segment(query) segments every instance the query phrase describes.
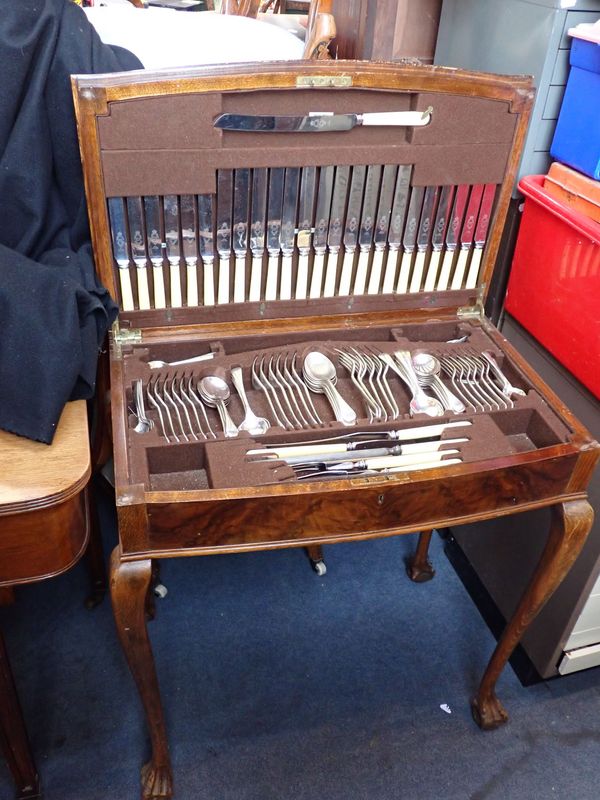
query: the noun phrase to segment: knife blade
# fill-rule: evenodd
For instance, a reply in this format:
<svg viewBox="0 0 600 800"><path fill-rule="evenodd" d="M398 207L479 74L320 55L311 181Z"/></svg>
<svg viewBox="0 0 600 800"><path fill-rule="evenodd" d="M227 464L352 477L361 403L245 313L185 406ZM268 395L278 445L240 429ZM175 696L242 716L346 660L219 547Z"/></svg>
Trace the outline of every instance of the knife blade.
<svg viewBox="0 0 600 800"><path fill-rule="evenodd" d="M496 184L487 184L484 190L477 224L475 232L475 248L473 252L466 282L465 288L471 289L476 287L479 279L479 272L481 260L487 237L496 190Z"/></svg>
<svg viewBox="0 0 600 800"><path fill-rule="evenodd" d="M203 305L208 306L214 306L215 301L214 264L215 253L213 228L214 216L214 195L198 195L199 227L199 246L203 269Z"/></svg>
<svg viewBox="0 0 600 800"><path fill-rule="evenodd" d="M291 299L292 293L292 261L294 249L298 202L298 195L300 180L300 168L294 167L288 167L285 171L284 191L282 217L280 237L280 246L282 254L282 262L280 278L280 299L285 300Z"/></svg>
<svg viewBox="0 0 600 800"><path fill-rule="evenodd" d="M360 251L353 291L354 295L361 295L365 293L367 275L370 253L373 240L375 219L377 208L378 193L382 169L381 165L370 165L367 170L360 230L358 240Z"/></svg>
<svg viewBox="0 0 600 800"><path fill-rule="evenodd" d="M253 170L252 183L252 207L251 214L250 247L253 256L250 282L249 297L250 302L257 302L261 300L262 264L265 246L265 230L267 199L267 168L257 168Z"/></svg>
<svg viewBox="0 0 600 800"><path fill-rule="evenodd" d="M411 293L419 292L422 284L426 253L429 246L433 219L439 194L439 187L435 186L428 186L425 191L425 195L417 239L417 252L409 289Z"/></svg>
<svg viewBox="0 0 600 800"><path fill-rule="evenodd" d="M354 256L358 243L359 225L366 174L366 165L357 165L353 167L351 184L343 238L344 250L344 257L338 291L338 295L345 296L350 294L352 276L354 260Z"/></svg>
<svg viewBox="0 0 600 800"><path fill-rule="evenodd" d="M452 213L446 236L446 251L443 261L439 280L437 286L437 290L446 290L448 286L455 253L458 244L461 227L465 211L470 188L468 184L462 184L457 187L453 207Z"/></svg>
<svg viewBox="0 0 600 800"><path fill-rule="evenodd" d="M391 215L393 196L397 172L397 167L393 165L387 165L384 167L374 232L374 253L367 291L368 294L377 294L380 286L384 255Z"/></svg>
<svg viewBox="0 0 600 800"><path fill-rule="evenodd" d="M233 249L236 257L234 277L234 302L244 302L246 295L246 256L248 248L248 221L250 197L250 170L246 168L235 169L234 182L233 221Z"/></svg>
<svg viewBox="0 0 600 800"><path fill-rule="evenodd" d="M408 289L409 278L411 269L412 257L416 246L419 220L425 191L425 187L412 187L411 194L407 215L406 224L402 241L403 249L403 255L396 289L397 293L406 293Z"/></svg>
<svg viewBox="0 0 600 800"><path fill-rule="evenodd" d="M218 170L217 183L217 224L216 241L219 258L219 268L217 298L217 304L225 304L229 302L230 296L230 261L232 246L232 212L233 190L233 177L232 170Z"/></svg>
<svg viewBox="0 0 600 800"><path fill-rule="evenodd" d="M424 291L434 291L438 274L439 262L450 217L455 186L451 185L447 185L442 187L436 218L432 234L432 251L425 282Z"/></svg>
<svg viewBox="0 0 600 800"><path fill-rule="evenodd" d="M166 307L163 265L163 257L166 246L162 239L161 232L161 223L160 202L158 196L146 196L144 200L144 211L146 223L146 234L148 251L153 270L154 308L161 309Z"/></svg>
<svg viewBox="0 0 600 800"><path fill-rule="evenodd" d="M124 311L134 311L134 304L130 273L129 271L128 234L125 215L124 199L120 197L108 198L109 218L113 248L113 254L118 267L121 292L121 304Z"/></svg>
<svg viewBox="0 0 600 800"><path fill-rule="evenodd" d="M170 266L170 291L171 307L176 308L183 306L182 305L180 270L181 250L181 243L179 231L179 216L178 199L176 195L166 195L164 201L165 237L167 258Z"/></svg>
<svg viewBox="0 0 600 800"><path fill-rule="evenodd" d="M327 239L331 209L335 170L335 166L326 166L320 168L319 185L317 196L317 205L315 217L315 230L313 240L314 257L310 288L310 298L316 298L321 296L323 277L324 259L327 246Z"/></svg>
<svg viewBox="0 0 600 800"><path fill-rule="evenodd" d="M198 306L198 295L197 262L198 257L196 240L197 222L196 203L193 195L181 195L180 199L183 255L186 263L187 291L187 306Z"/></svg>
<svg viewBox="0 0 600 800"><path fill-rule="evenodd" d="M383 284L382 293L387 294L393 293L396 281L397 262L404 229L410 191L410 185L412 170L412 165L401 165L398 169L398 173L390 221L388 240L388 252Z"/></svg>
<svg viewBox="0 0 600 800"><path fill-rule="evenodd" d="M468 202L460 240L461 242L459 256L451 284L451 289L456 290L462 287L463 280L469 254L472 246L477 218L484 188L484 184L477 184L472 187Z"/></svg>
<svg viewBox="0 0 600 800"><path fill-rule="evenodd" d="M279 279L279 259L282 218L285 168L270 168L267 214L267 248L269 256L265 293L265 300L275 300L277 296L277 291Z"/></svg>
<svg viewBox="0 0 600 800"><path fill-rule="evenodd" d="M138 297L138 305L141 311L151 309L148 283L147 264L148 260L146 250L143 222L142 199L138 196L133 197L127 197L126 203L129 222L130 240L132 256L133 261L136 266Z"/></svg>
<svg viewBox="0 0 600 800"><path fill-rule="evenodd" d="M303 299L307 298L308 280L308 263L311 243L316 185L316 166L306 166L302 171L298 217L298 224L297 243L299 254L295 291L295 299Z"/></svg>
<svg viewBox="0 0 600 800"><path fill-rule="evenodd" d="M335 287L337 275L337 267L343 232L343 218L346 202L350 172L350 166L337 166L335 174L335 178L331 208L331 214L328 233L328 254L323 297L333 297L335 293Z"/></svg>
<svg viewBox="0 0 600 800"><path fill-rule="evenodd" d="M433 109L430 107L424 111L375 112L360 114L337 114L329 112L311 112L304 116L285 116L238 114L224 113L214 119L214 127L225 130L232 130L242 132L314 132L347 131L357 126L385 126L420 127L430 124Z"/></svg>

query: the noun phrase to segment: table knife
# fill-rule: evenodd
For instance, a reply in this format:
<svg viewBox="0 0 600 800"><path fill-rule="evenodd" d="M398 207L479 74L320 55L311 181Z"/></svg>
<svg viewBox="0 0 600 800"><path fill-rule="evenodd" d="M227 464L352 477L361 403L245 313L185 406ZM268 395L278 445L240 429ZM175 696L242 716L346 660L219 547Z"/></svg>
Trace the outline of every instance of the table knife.
<svg viewBox="0 0 600 800"><path fill-rule="evenodd" d="M403 253L397 285L396 289L397 293L406 293L408 289L412 258L417 242L418 227L425 190L425 187L412 187L411 194L404 233L402 241Z"/></svg>
<svg viewBox="0 0 600 800"><path fill-rule="evenodd" d="M481 260L487 237L496 190L496 184L487 184L484 190L475 233L475 248L472 255L467 278L465 288L471 289L476 287L479 279L479 272Z"/></svg>
<svg viewBox="0 0 600 800"><path fill-rule="evenodd" d="M373 242L375 218L377 207L377 201L382 169L381 165L372 165L368 167L365 188L361 222L358 241L360 250L359 258L353 291L354 295L361 295L365 293L366 283L371 247Z"/></svg>
<svg viewBox="0 0 600 800"><path fill-rule="evenodd" d="M267 168L257 168L253 170L252 185L252 207L251 214L250 247L252 254L252 264L250 280L249 297L250 302L258 302L261 298L262 270L265 245L265 228L267 201Z"/></svg>
<svg viewBox="0 0 600 800"><path fill-rule="evenodd" d="M248 247L248 221L250 197L250 170L246 168L235 169L234 182L233 217L233 248L235 255L234 288L233 302L237 303L246 301L246 258Z"/></svg>
<svg viewBox="0 0 600 800"><path fill-rule="evenodd" d="M421 288L427 250L429 246L433 220L439 193L439 188L436 186L428 186L426 189L417 239L417 252L409 289L411 293L419 292Z"/></svg>
<svg viewBox="0 0 600 800"><path fill-rule="evenodd" d="M374 239L374 252L367 290L368 294L378 294L381 281L382 268L390 221L395 182L396 182L397 167L393 165L386 165L383 170L383 175L375 224Z"/></svg>
<svg viewBox="0 0 600 800"><path fill-rule="evenodd" d="M300 179L300 168L294 167L287 167L285 173L282 218L280 236L280 247L282 255L282 263L280 277L280 288L279 297L283 300L290 300L292 296L292 262L294 250L298 203L298 195Z"/></svg>
<svg viewBox="0 0 600 800"><path fill-rule="evenodd" d="M310 288L310 298L317 298L321 296L323 280L324 261L327 245L327 239L331 209L335 170L335 166L325 166L320 169L315 220L315 230L313 240L314 257Z"/></svg>
<svg viewBox="0 0 600 800"><path fill-rule="evenodd" d="M213 226L214 218L214 195L198 195L199 227L199 246L203 269L203 305L208 306L214 306L215 300L214 263L215 254Z"/></svg>
<svg viewBox="0 0 600 800"><path fill-rule="evenodd" d="M138 297L138 305L140 310L147 310L151 308L149 292L147 267L148 259L146 251L143 221L142 198L138 197L128 197L126 201L129 223L131 251L133 261L136 266Z"/></svg>
<svg viewBox="0 0 600 800"><path fill-rule="evenodd" d="M193 195L182 195L180 198L183 254L186 263L187 293L187 307L198 306L198 290L197 267L198 255L196 237L196 232L198 228L195 198Z"/></svg>
<svg viewBox="0 0 600 800"><path fill-rule="evenodd" d="M121 306L124 311L134 311L134 304L130 273L129 270L128 235L125 216L124 199L120 197L108 198L109 217L114 257L118 267L121 292Z"/></svg>
<svg viewBox="0 0 600 800"><path fill-rule="evenodd" d="M337 268L339 252L341 247L343 231L343 220L350 174L350 166L338 166L336 170L328 235L328 254L323 297L334 297L337 275Z"/></svg>
<svg viewBox="0 0 600 800"><path fill-rule="evenodd" d="M461 242L459 256L451 284L451 290L461 289L468 259L472 247L477 219L484 188L484 184L477 184L472 187L468 203L460 239Z"/></svg>
<svg viewBox="0 0 600 800"><path fill-rule="evenodd" d="M161 235L161 217L160 202L158 196L146 196L144 200L144 209L146 224L146 234L148 251L153 270L154 308L161 309L166 308L166 302L163 267L164 263L163 258L166 247Z"/></svg>
<svg viewBox="0 0 600 800"><path fill-rule="evenodd" d="M437 290L445 290L448 288L455 252L458 245L461 227L466 207L470 187L466 184L462 184L457 187L451 217L446 236L446 249L437 286Z"/></svg>
<svg viewBox="0 0 600 800"><path fill-rule="evenodd" d="M232 211L233 189L233 177L232 170L218 170L217 185L217 221L216 242L219 259L219 267L217 297L217 304L227 304L230 300L230 262L232 246Z"/></svg>
<svg viewBox="0 0 600 800"><path fill-rule="evenodd" d="M359 227L366 173L366 165L358 165L353 167L349 198L343 237L344 251L344 256L339 286L338 295L345 296L350 294L354 260L354 256L358 243Z"/></svg>
<svg viewBox="0 0 600 800"><path fill-rule="evenodd" d="M388 241L388 252L383 284L382 293L387 294L393 293L396 282L397 261L403 234L410 190L410 185L412 170L412 165L401 165L398 169L396 188L392 208Z"/></svg>
<svg viewBox="0 0 600 800"><path fill-rule="evenodd" d="M298 223L297 244L299 253L295 292L295 299L306 299L308 287L308 264L311 244L316 184L316 167L312 166L303 167L302 174L298 215Z"/></svg>
<svg viewBox="0 0 600 800"><path fill-rule="evenodd" d="M242 132L313 132L346 131L358 126L385 126L420 127L428 125L431 119L433 109L430 107L424 111L375 112L360 114L337 114L329 112L311 112L303 116L285 116L238 114L225 113L216 117L213 124L217 128Z"/></svg>
<svg viewBox="0 0 600 800"><path fill-rule="evenodd" d="M267 214L267 249L269 254L265 293L265 300L276 300L279 277L279 260L284 184L285 168L271 168L269 175L269 184Z"/></svg>
<svg viewBox="0 0 600 800"><path fill-rule="evenodd" d="M432 251L425 282L424 291L434 291L438 274L439 263L448 225L450 218L455 187L452 184L442 187L441 194L432 235Z"/></svg>
<svg viewBox="0 0 600 800"><path fill-rule="evenodd" d="M166 195L164 201L165 237L167 258L170 266L170 291L171 307L175 308L182 307L180 269L180 263L182 255L181 250L181 244L179 230L179 218L178 197L175 195Z"/></svg>

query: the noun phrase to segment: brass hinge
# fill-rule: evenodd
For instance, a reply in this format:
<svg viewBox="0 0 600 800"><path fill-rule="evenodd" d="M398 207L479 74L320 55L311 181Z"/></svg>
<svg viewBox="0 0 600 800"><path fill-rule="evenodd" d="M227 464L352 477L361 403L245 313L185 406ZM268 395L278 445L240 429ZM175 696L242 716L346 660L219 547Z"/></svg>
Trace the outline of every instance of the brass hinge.
<svg viewBox="0 0 600 800"><path fill-rule="evenodd" d="M142 343L142 333L141 329L131 328L126 328L120 329L118 321L114 324L112 333L113 341L119 351L124 346Z"/></svg>
<svg viewBox="0 0 600 800"><path fill-rule="evenodd" d="M296 77L296 87L318 88L329 87L336 87L340 88L352 86L353 80L351 75L305 75Z"/></svg>
<svg viewBox="0 0 600 800"><path fill-rule="evenodd" d="M482 302L478 300L473 306L458 307L457 316L459 320L471 320L475 319L479 320L483 320L485 314Z"/></svg>

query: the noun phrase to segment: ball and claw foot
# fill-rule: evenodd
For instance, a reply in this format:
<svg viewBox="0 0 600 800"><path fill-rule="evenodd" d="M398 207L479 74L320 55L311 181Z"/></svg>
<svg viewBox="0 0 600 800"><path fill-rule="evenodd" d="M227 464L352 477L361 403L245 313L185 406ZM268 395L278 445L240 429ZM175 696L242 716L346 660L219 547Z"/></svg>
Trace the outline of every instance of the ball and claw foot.
<svg viewBox="0 0 600 800"><path fill-rule="evenodd" d="M141 771L142 793L142 800L164 800L172 797L173 787L172 775L170 767L166 766L155 766L151 761L144 765Z"/></svg>
<svg viewBox="0 0 600 800"><path fill-rule="evenodd" d="M409 558L406 563L406 572L411 581L421 583L429 581L435 576L435 571L429 560L418 562L413 558Z"/></svg>
<svg viewBox="0 0 600 800"><path fill-rule="evenodd" d="M474 697L471 702L471 710L473 718L477 725L483 730L493 730L505 724L509 719L508 714L494 693L486 698Z"/></svg>

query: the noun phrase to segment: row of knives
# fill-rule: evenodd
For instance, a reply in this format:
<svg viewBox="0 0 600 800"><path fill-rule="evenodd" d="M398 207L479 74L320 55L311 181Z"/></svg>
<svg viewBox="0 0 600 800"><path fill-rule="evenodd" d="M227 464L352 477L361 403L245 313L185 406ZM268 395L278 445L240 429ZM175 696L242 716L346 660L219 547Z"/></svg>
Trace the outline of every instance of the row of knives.
<svg viewBox="0 0 600 800"><path fill-rule="evenodd" d="M292 167L218 170L216 194L117 197L107 200L114 256L119 272L122 310L191 306L358 295L476 288L496 192L496 184L429 186L411 186L412 167L408 165L360 165L354 166ZM134 267L136 276L137 298L130 269ZM179 272L185 264L185 282ZM266 275L264 269L265 250L267 257ZM170 277L165 281L165 266Z"/></svg>

